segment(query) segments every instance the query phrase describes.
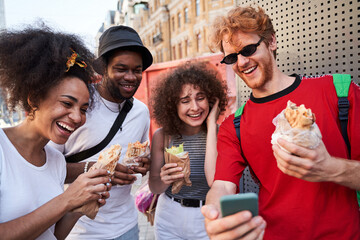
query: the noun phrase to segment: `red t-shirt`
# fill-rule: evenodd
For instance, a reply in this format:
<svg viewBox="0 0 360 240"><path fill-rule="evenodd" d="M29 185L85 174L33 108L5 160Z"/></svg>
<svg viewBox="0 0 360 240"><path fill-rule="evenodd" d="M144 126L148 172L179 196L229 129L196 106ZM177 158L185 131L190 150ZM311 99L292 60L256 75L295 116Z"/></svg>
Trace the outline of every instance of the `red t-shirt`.
<svg viewBox="0 0 360 240"><path fill-rule="evenodd" d="M271 145L271 136L275 129L272 120L286 107L288 99L298 105L304 104L306 108L311 108L316 117L316 122L320 129L324 143L330 155L348 159L346 145L342 137L338 117L338 98L330 75L318 77L297 79L292 86L276 94L260 99L252 96L245 106L241 121L241 149L253 172L260 181L259 204L259 214L267 221L267 227L265 231L265 239L294 239L298 240L321 239L360 239L360 214L355 190L330 182L309 182L286 175L278 169ZM241 155L240 148L233 123L234 115L230 115L222 124L219 129L217 150L218 150L215 179L233 182L238 186L243 171L247 164ZM360 160L360 88L355 83L351 83L348 98L350 102L348 133L351 146L351 159Z"/></svg>

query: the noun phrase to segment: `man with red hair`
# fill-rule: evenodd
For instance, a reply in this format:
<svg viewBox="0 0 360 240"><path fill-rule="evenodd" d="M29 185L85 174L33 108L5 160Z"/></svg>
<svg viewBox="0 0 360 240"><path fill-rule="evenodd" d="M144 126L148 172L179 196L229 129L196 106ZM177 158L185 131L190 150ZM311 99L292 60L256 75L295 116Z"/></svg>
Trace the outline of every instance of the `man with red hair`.
<svg viewBox="0 0 360 240"><path fill-rule="evenodd" d="M206 205L202 209L208 234L213 239L295 239L299 240L318 239L360 239L360 216L355 190L360 190L360 127L359 123L360 119L360 87L351 81L348 96L350 106L348 132L351 148L351 156L342 136L338 116L338 99L331 75L312 77L302 77L296 74L289 76L280 71L275 60L277 44L274 30L270 19L261 8L247 7L237 7L229 12L226 16L218 18L212 28L213 32L212 43L214 48L222 51L225 56L221 63L231 65L235 73L253 90L243 110L240 123L240 140L237 136L233 121L234 115L229 116L220 126L217 145L218 155L214 182L206 198ZM316 122L322 134L322 140L317 148L310 149L279 139L276 144L271 145L271 136L275 129L272 120L286 107L288 99L297 104L303 104L316 114ZM239 181L243 171L247 164L251 169L254 177L258 179L260 184L259 199L259 216L253 217L247 210L219 219L219 200L221 196L235 194L239 188Z"/></svg>

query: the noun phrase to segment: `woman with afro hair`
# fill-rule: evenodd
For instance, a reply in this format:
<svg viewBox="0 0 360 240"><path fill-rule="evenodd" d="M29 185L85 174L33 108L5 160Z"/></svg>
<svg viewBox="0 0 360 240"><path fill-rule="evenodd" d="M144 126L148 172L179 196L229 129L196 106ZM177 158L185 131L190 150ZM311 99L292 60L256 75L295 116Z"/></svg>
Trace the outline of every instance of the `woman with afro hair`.
<svg viewBox="0 0 360 240"><path fill-rule="evenodd" d="M200 208L205 202L206 195L213 181L217 154L216 147L217 126L216 122L220 113L224 111L227 103L226 95L227 91L226 85L219 80L217 71L210 64L189 62L178 67L164 78L155 89L152 100L153 116L160 128L153 134L151 150L151 165L150 169L149 186L153 193L160 194L156 208L155 221L155 235L157 239L208 239L204 226L204 218L201 213ZM172 184L176 181L184 178L183 169L175 163L165 163L164 156L164 148L178 147L182 143L184 150L189 153L190 165L190 176L191 186L183 185L178 193L172 191Z"/></svg>
<svg viewBox="0 0 360 240"><path fill-rule="evenodd" d="M106 170L96 170L83 174L64 191L64 182L66 174L66 163L62 154L48 145L49 140L61 144L65 143L71 134L84 123L86 119L85 114L90 104L91 89L90 85L93 75L91 64L93 56L86 48L80 39L73 35L54 32L45 26L13 31L4 31L0 33L0 89L10 110L19 107L27 113L26 118L18 125L0 130L0 239L64 239L75 223L83 214L74 210L91 201L98 201L100 205L105 204L105 199L109 197L110 186Z"/></svg>

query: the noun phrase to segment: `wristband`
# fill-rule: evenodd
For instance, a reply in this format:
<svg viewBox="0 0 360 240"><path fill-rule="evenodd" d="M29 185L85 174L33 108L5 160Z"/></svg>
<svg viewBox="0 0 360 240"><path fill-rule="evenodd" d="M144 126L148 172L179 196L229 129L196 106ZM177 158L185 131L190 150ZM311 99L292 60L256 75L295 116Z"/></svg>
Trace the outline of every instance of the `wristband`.
<svg viewBox="0 0 360 240"><path fill-rule="evenodd" d="M85 174L88 170L89 161L88 160L85 164L84 168L84 172Z"/></svg>

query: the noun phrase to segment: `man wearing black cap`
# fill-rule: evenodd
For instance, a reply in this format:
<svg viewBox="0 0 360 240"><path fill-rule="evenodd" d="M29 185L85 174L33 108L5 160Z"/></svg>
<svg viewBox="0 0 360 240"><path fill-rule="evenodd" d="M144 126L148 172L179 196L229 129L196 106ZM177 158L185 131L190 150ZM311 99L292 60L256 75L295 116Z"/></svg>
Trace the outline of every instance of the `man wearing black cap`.
<svg viewBox="0 0 360 240"><path fill-rule="evenodd" d="M103 75L102 83L95 85L95 92L94 107L87 115L87 120L85 124L70 136L66 144L61 146L56 146L67 157L67 182L71 182L80 174L89 169L98 158L99 152L91 156L87 155L84 159L75 154L92 148L104 140L112 127L121 110L129 107L132 101L132 106L121 126L117 127L115 136L100 149L106 148L114 144L118 144L122 146L121 156L119 162L121 162L126 152L128 144L138 141L143 142L148 140L150 122L149 111L146 105L133 97L142 80L142 72L152 64L153 60L152 56L148 49L144 47L140 38L135 30L126 26L115 26L106 30L100 37L97 62L98 67L97 71ZM137 173L146 174L149 168L150 161L146 158L142 158L142 163L137 167L130 169L118 163L112 181L113 186L110 192L110 197L105 205L99 211L95 219L91 220L85 216L81 217L69 235L67 239L106 239L127 240L138 239L137 211L135 207L134 200L130 193L132 184L137 177L131 174Z"/></svg>

